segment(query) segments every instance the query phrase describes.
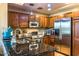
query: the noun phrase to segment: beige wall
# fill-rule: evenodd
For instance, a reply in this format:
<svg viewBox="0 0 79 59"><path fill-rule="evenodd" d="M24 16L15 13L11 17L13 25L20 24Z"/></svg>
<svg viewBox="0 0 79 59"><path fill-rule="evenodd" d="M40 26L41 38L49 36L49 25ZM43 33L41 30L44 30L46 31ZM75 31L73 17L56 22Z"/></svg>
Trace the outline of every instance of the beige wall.
<svg viewBox="0 0 79 59"><path fill-rule="evenodd" d="M7 27L7 4L5 3L0 3L0 34L3 30L4 29Z"/></svg>
<svg viewBox="0 0 79 59"><path fill-rule="evenodd" d="M0 40L2 35L1 34L3 31L4 30L7 28L8 24L7 22L8 22L7 16L8 10L7 11L8 7L7 9L7 3L0 3ZM30 29L28 30L26 31L28 32L37 31L39 30L33 29L32 30ZM40 15L43 16L41 14L37 14L35 15L40 16Z"/></svg>
<svg viewBox="0 0 79 59"><path fill-rule="evenodd" d="M3 29L7 28L7 4L5 3L0 3L0 42L2 38L2 35Z"/></svg>
<svg viewBox="0 0 79 59"><path fill-rule="evenodd" d="M4 45L2 41L2 34L3 30L7 28L7 4L5 3L0 3L0 53L5 53L3 54L7 56L7 53L5 49ZM3 51L5 52L2 52Z"/></svg>

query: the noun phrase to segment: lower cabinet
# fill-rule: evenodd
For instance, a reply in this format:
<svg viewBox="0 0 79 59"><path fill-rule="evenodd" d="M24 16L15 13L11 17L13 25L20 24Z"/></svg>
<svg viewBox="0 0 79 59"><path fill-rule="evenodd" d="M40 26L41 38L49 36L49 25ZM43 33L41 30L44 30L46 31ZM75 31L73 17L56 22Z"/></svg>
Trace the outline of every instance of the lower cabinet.
<svg viewBox="0 0 79 59"><path fill-rule="evenodd" d="M43 42L46 44L50 44L50 37L49 36L46 36L43 38Z"/></svg>
<svg viewBox="0 0 79 59"><path fill-rule="evenodd" d="M50 35L52 36L46 36L43 38L43 42L46 44L48 44L52 46L54 46L54 36Z"/></svg>

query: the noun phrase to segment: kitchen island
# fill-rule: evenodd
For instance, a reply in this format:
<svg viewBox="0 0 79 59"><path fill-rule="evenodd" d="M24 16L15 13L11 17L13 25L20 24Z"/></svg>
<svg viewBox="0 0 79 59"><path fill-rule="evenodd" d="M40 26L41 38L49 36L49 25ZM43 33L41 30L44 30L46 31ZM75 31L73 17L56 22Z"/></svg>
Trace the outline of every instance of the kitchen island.
<svg viewBox="0 0 79 59"><path fill-rule="evenodd" d="M29 49L29 45L25 44L18 44L18 47L16 47L17 52L14 51L13 48L11 48L10 53L11 56L51 56L49 55L53 56L54 54L55 48L47 44L40 44L38 48L36 49L31 50ZM20 52L17 51L20 50ZM33 46L32 48L34 48Z"/></svg>

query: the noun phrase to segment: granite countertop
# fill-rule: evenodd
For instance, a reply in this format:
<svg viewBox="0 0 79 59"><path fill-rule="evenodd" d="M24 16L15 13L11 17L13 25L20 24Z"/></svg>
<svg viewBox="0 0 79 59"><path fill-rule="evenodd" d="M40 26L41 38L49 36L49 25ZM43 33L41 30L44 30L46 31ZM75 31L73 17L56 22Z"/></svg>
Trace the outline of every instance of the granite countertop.
<svg viewBox="0 0 79 59"><path fill-rule="evenodd" d="M29 50L28 46L29 48L29 46L25 44L26 45L23 44L24 45L19 44L21 45L18 45L17 49L20 50L24 50L22 52L18 54L11 49L10 54L13 56L34 56L38 55L39 57L39 55L44 56L42 55L47 55L47 53L55 51L53 50L55 49L51 46L47 44L40 44L38 49L34 50L30 51L32 50Z"/></svg>
<svg viewBox="0 0 79 59"><path fill-rule="evenodd" d="M19 40L17 43L15 43L16 48L14 47L12 48L10 50L10 55L15 56L27 56L40 55L45 55L50 52L53 52L53 48L54 50L53 46L52 46L48 44L45 44L42 40L40 43L36 43L38 44L38 49L32 50L29 49L29 44L30 46L31 42L30 40L33 38L29 38L24 40L27 40L25 41L29 40L29 43L25 42L27 43L23 42L25 43L21 43L22 41L19 43L18 44ZM22 52L20 53L15 53L19 51L20 51ZM13 48L15 48L17 50L13 50ZM40 38L38 39L42 39L44 38ZM21 40L23 40L22 38Z"/></svg>

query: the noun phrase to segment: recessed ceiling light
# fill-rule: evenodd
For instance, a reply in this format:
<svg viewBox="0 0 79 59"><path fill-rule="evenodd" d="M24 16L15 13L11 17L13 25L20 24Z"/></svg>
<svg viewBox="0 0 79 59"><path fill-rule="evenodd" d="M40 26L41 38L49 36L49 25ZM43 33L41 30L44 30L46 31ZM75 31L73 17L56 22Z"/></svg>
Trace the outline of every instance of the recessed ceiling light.
<svg viewBox="0 0 79 59"><path fill-rule="evenodd" d="M52 10L50 9L52 8L48 8L48 11Z"/></svg>
<svg viewBox="0 0 79 59"><path fill-rule="evenodd" d="M49 2L47 6L48 6L48 11L50 11L52 6Z"/></svg>
<svg viewBox="0 0 79 59"><path fill-rule="evenodd" d="M51 6L50 2L49 4L48 2L48 8L52 7Z"/></svg>
<svg viewBox="0 0 79 59"><path fill-rule="evenodd" d="M30 6L34 6L34 4L32 3L29 4Z"/></svg>

